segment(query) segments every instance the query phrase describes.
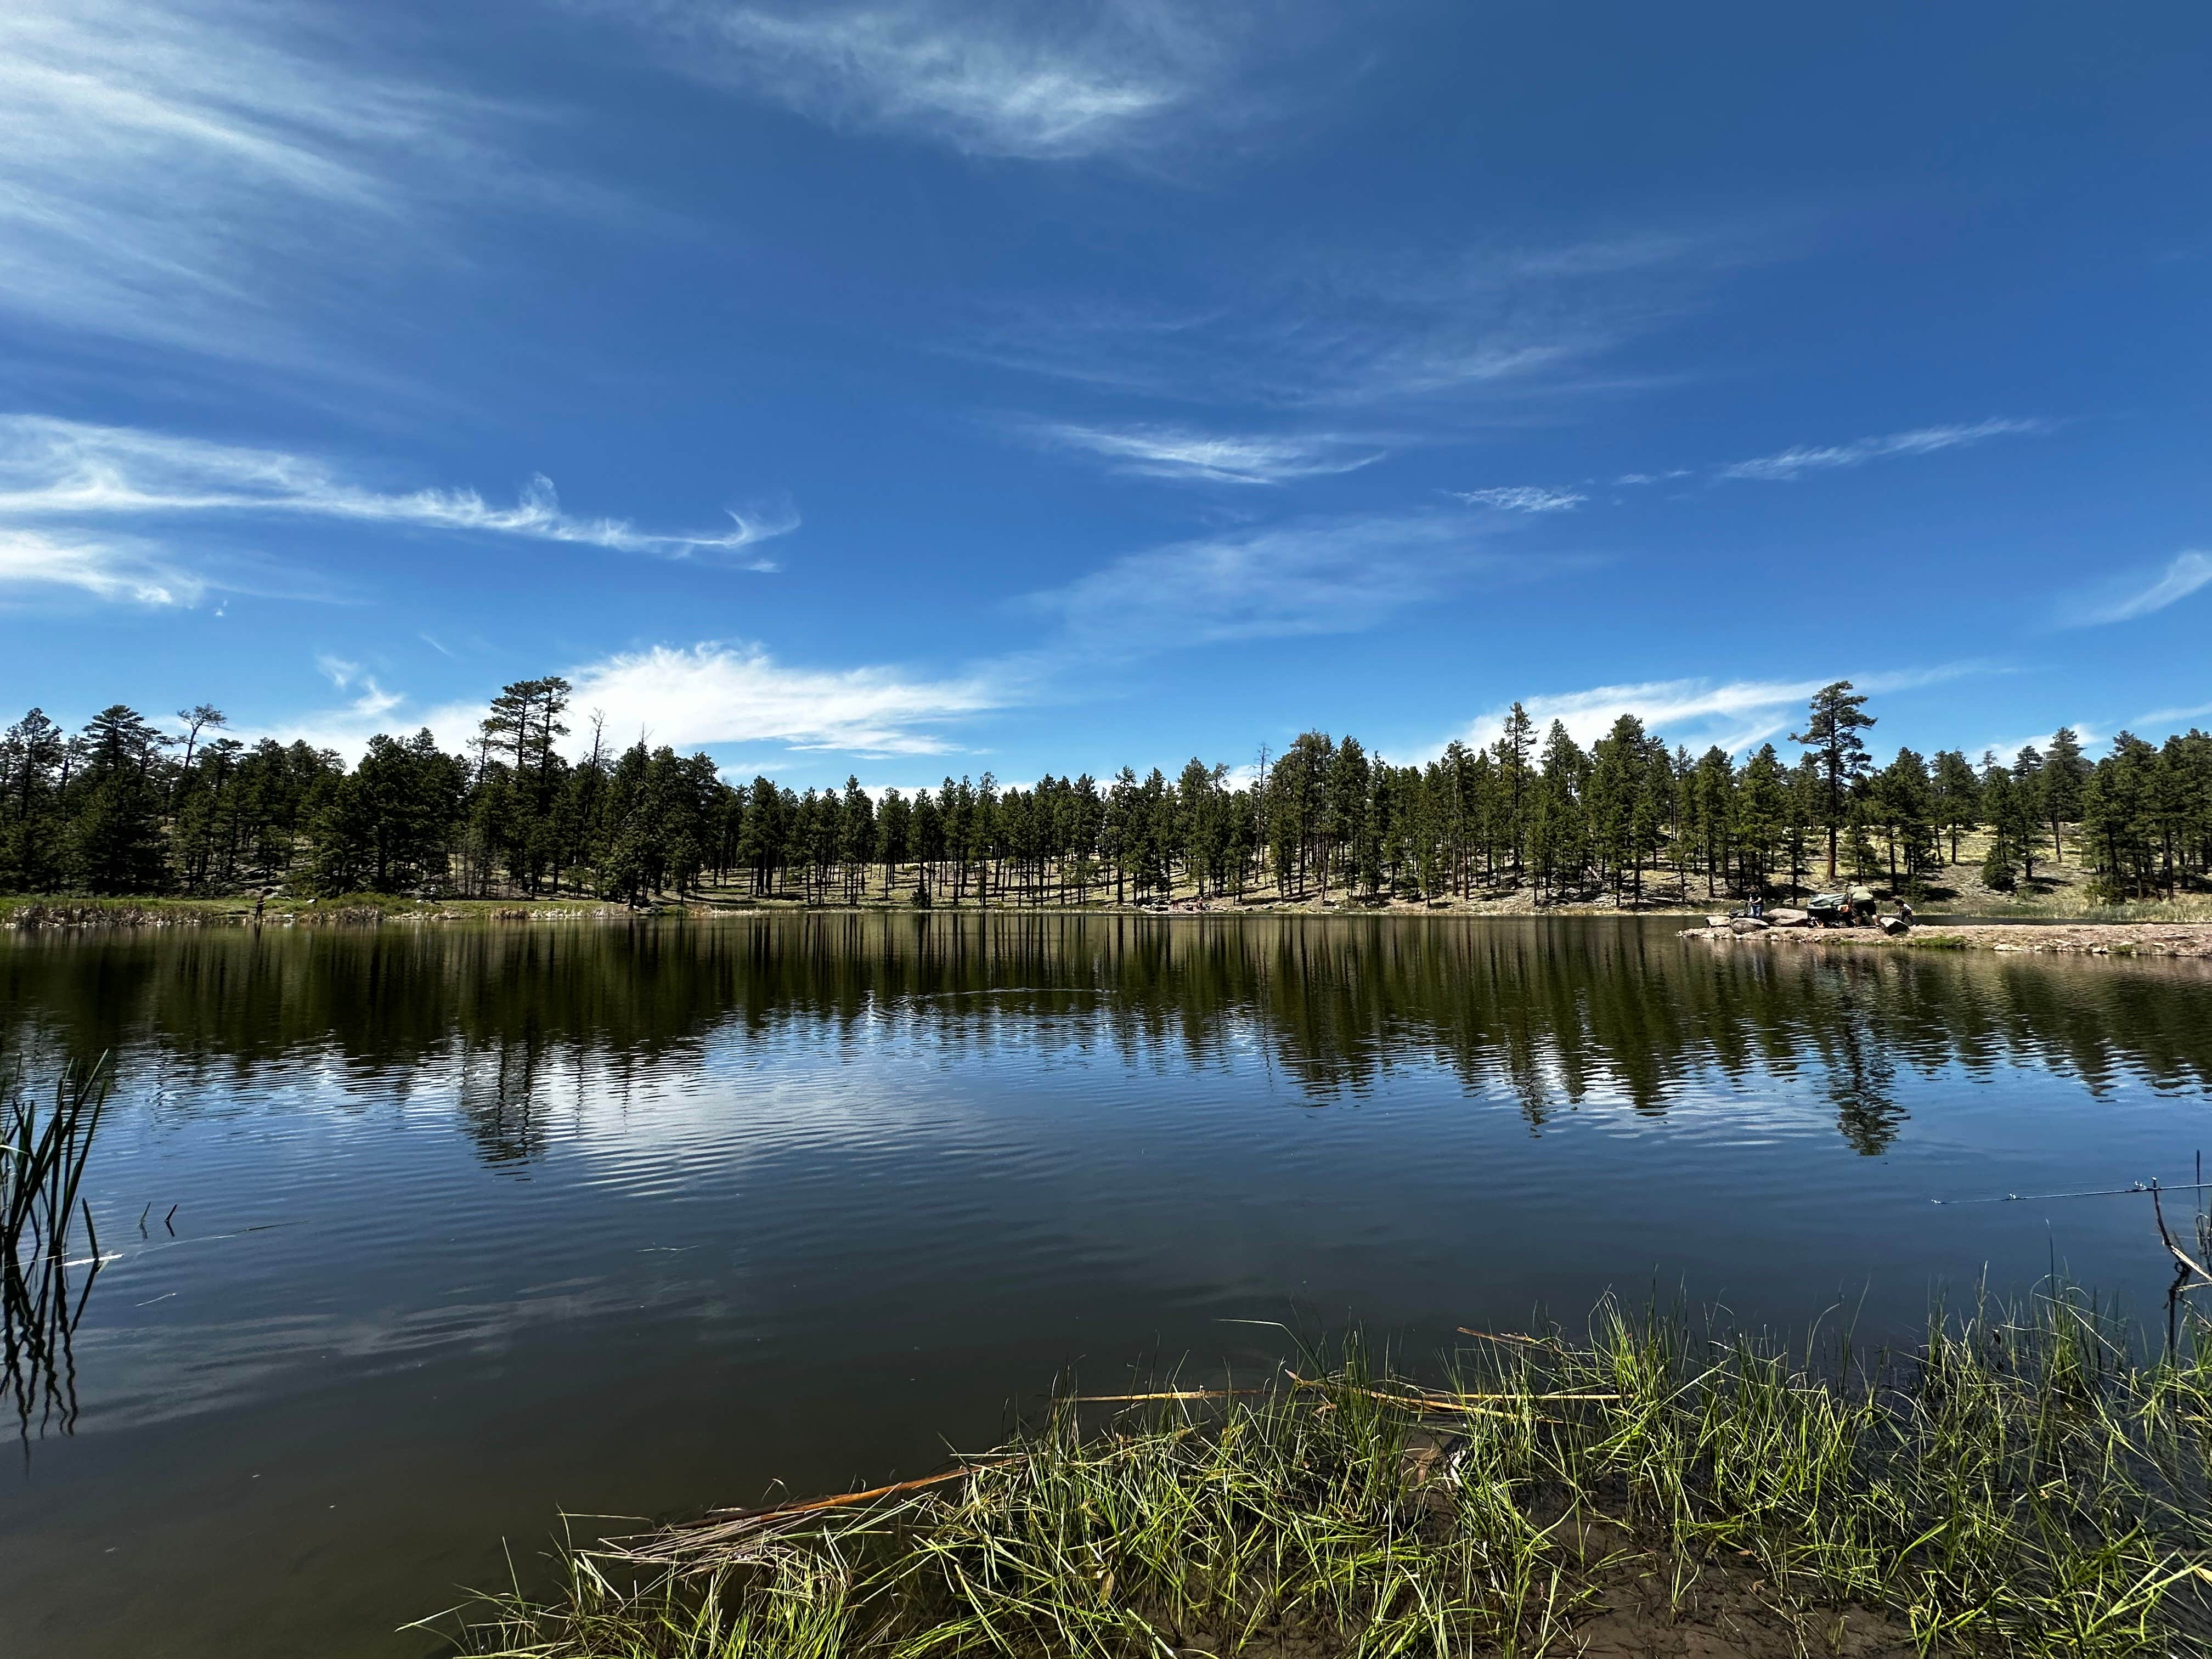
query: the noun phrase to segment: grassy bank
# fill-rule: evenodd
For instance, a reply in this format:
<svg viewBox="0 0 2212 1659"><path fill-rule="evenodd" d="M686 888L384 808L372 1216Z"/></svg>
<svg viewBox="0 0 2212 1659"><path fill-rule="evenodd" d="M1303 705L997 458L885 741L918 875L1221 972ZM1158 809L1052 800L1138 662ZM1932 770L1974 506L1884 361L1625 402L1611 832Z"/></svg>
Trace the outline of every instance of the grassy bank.
<svg viewBox="0 0 2212 1659"><path fill-rule="evenodd" d="M1681 1326L1601 1316L1589 1339L1486 1337L1455 1356L1449 1389L1422 1389L1359 1359L1243 1395L1194 1390L1104 1403L1062 1401L1035 1430L931 1481L769 1510L725 1512L563 1558L558 1594L501 1597L446 1626L461 1652L586 1659L830 1659L830 1656L1267 1654L1271 1655L1993 1654L2076 1656L2204 1651L2212 1528L2207 1494L2212 1361L2187 1358L2135 1364L2122 1334L2081 1298L2062 1295L2017 1319L1986 1315L1937 1329L1920 1352L1833 1382L1759 1344L1707 1342Z"/></svg>
<svg viewBox="0 0 2212 1659"><path fill-rule="evenodd" d="M49 897L0 899L0 927L182 927L249 925L258 920L264 926L362 925L389 921L556 920L623 913L598 900L512 898L422 901L392 895L362 893L313 900L284 898L267 900L258 913L252 898L115 897L108 898Z"/></svg>
<svg viewBox="0 0 2212 1659"><path fill-rule="evenodd" d="M258 915L251 900L236 897L0 898L0 928L263 925L269 926L631 918L638 915L988 915L1019 916L1185 915L1389 915L1401 917L1559 917L1627 914L1613 906L1470 902L1182 899L1172 903L1115 904L1105 899L1081 904L948 903L921 911L902 901L871 900L854 904L809 905L797 899L735 897L713 891L684 896L663 896L641 913L616 901L565 897L418 900L390 895L359 894L318 900L271 899ZM2063 898L2046 904L1976 905L1971 913L2096 927L2212 924L2212 899L2144 902L2121 908L2067 903ZM1637 906L1632 914L1701 918L1739 900Z"/></svg>

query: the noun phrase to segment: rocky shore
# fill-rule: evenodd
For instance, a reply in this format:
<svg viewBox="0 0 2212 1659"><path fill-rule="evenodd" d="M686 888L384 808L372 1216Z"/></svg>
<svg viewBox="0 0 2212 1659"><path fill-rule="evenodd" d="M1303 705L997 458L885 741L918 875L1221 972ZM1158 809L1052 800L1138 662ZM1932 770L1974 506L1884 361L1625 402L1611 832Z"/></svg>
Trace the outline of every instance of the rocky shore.
<svg viewBox="0 0 2212 1659"><path fill-rule="evenodd" d="M1777 941L1832 946L1987 950L1993 951L2212 958L2212 923L2080 923L1916 926L1902 934L1890 935L1875 927L1831 928L1787 925L1784 912L1775 918L1785 924L1762 926L1743 922L1684 929L1682 938L1760 943Z"/></svg>

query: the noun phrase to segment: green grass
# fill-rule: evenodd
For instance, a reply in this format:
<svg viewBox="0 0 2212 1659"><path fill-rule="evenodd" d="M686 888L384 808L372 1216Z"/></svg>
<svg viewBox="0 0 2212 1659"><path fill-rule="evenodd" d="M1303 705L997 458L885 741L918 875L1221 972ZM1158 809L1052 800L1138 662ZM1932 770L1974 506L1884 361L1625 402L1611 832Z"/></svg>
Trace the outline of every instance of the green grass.
<svg viewBox="0 0 2212 1659"><path fill-rule="evenodd" d="M187 923L220 920L242 903L235 898L215 901L164 898L106 898L44 896L0 899L0 926L24 927L47 926L151 925Z"/></svg>
<svg viewBox="0 0 2212 1659"><path fill-rule="evenodd" d="M1833 1382L1765 1344L1706 1341L1680 1322L1637 1322L1603 1310L1589 1340L1492 1339L1455 1357L1449 1389L1429 1391L1372 1370L1355 1350L1316 1382L1116 1409L1061 1401L1044 1423L938 1485L809 1509L722 1516L561 1557L557 1592L481 1601L447 1630L461 1652L561 1659L828 1659L834 1656L1287 1654L1570 1656L1593 1630L1643 1643L1689 1629L1734 1632L1717 1652L1806 1655L1871 1640L1894 1651L2085 1656L2197 1652L2186 1633L2207 1630L2207 1432L2212 1432L2212 1359L2136 1361L2112 1321L2080 1297L2059 1294L2015 1319L1988 1312L1935 1328L1921 1352Z"/></svg>
<svg viewBox="0 0 2212 1659"><path fill-rule="evenodd" d="M309 900L287 897L268 900L262 913L264 924L332 922L368 923L390 920L515 919L595 915L610 908L606 902L565 895L561 897L420 900L403 896L363 892ZM100 898L61 896L0 899L0 927L220 925L250 921L255 915L252 897L232 895L216 897Z"/></svg>

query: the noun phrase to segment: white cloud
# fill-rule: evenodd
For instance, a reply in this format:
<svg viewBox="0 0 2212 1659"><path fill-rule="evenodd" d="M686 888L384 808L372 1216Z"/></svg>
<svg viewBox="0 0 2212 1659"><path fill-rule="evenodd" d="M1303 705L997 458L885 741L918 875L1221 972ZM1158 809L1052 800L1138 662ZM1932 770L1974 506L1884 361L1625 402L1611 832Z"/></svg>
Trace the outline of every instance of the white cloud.
<svg viewBox="0 0 2212 1659"><path fill-rule="evenodd" d="M713 533L649 533L617 518L582 519L562 512L550 481L536 477L511 507L493 506L469 489L380 492L347 481L320 459L281 452L26 415L0 416L0 521L273 513L430 530L496 534L677 557L729 555L796 526L793 514L729 514L733 528ZM774 563L756 557L744 568L773 570Z"/></svg>
<svg viewBox="0 0 2212 1659"><path fill-rule="evenodd" d="M1562 721L1578 742L1586 744L1604 735L1623 713L1638 716L1648 728L1675 740L1688 741L1692 733L1731 751L1765 739L1801 713L1813 694L1837 676L1800 681L1740 681L1718 684L1695 678L1610 685L1522 700L1524 708L1535 722L1539 743L1553 720ZM1475 748L1497 740L1510 709L1500 708L1480 715L1459 734L1462 741Z"/></svg>
<svg viewBox="0 0 2212 1659"><path fill-rule="evenodd" d="M2052 736L2058 728L2055 726L2047 731L2006 739L1987 741L1964 750L1970 761L1978 767L1986 753L1994 753L2003 764L2011 765L2023 748L2033 746L2040 753L2047 753ZM2110 743L2110 735L2100 725L2083 720L2066 722L2084 752L2092 755Z"/></svg>
<svg viewBox="0 0 2212 1659"><path fill-rule="evenodd" d="M955 747L939 730L948 722L999 707L1001 695L981 678L934 680L910 677L891 668L814 669L782 665L759 647L703 643L687 649L663 646L616 654L569 671L573 710L605 712L610 737L626 743L644 729L656 745L665 743L681 749L726 743L773 741L799 748L882 755L938 753Z"/></svg>
<svg viewBox="0 0 2212 1659"><path fill-rule="evenodd" d="M404 695L385 691L372 677L362 679L363 692L349 707L348 712L357 721L370 725L380 724L390 712L402 705L405 700Z"/></svg>
<svg viewBox="0 0 2212 1659"><path fill-rule="evenodd" d="M591 715L605 714L606 739L620 748L643 736L680 750L755 741L870 756L933 755L957 749L941 730L950 723L1003 706L1005 696L984 677L933 680L880 665L842 670L794 666L779 661L758 646L704 642L688 648L664 646L609 655L564 671L572 685L566 750L577 757L587 748ZM239 731L249 741L264 735L334 750L351 762L377 733L403 735L427 726L450 752L466 752L476 740L488 702L461 699L428 706L385 688L356 665L325 653L317 667L343 690L359 685L361 696L264 728Z"/></svg>
<svg viewBox="0 0 2212 1659"><path fill-rule="evenodd" d="M1977 664L1950 664L1927 669L1869 675L1832 673L1802 680L1712 682L1700 678L1618 684L1525 699L1522 705L1534 721L1539 743L1553 719L1562 722L1577 741L1586 745L1604 735L1622 714L1634 714L1653 733L1695 747L1716 744L1732 754L1778 738L1805 716L1811 696L1836 679L1850 678L1858 691L1875 696L1936 684L1979 671ZM1480 715L1457 736L1470 747L1486 746L1500 736L1510 708L1498 707Z"/></svg>
<svg viewBox="0 0 2212 1659"><path fill-rule="evenodd" d="M1654 473L1632 472L1621 475L1613 481L1617 486L1644 486L1674 480L1691 476L1691 470L1677 468Z"/></svg>
<svg viewBox="0 0 2212 1659"><path fill-rule="evenodd" d="M2039 433L2048 429L2048 423L2037 420L1991 419L1972 424L1936 426L1861 439L1840 446L1794 447L1770 456L1736 463L1719 468L1717 477L1723 480L1789 481L1808 471L1855 467L1878 459L1927 453L1977 444L1996 437Z"/></svg>
<svg viewBox="0 0 2212 1659"><path fill-rule="evenodd" d="M688 74L757 93L833 126L910 132L970 154L1053 161L1152 149L1198 121L1228 125L1242 117L1225 81L1233 60L1220 33L1223 19L1146 0L1104 0L1044 8L974 0L891 0L891 3L725 4L714 0L573 1L574 4L647 27L662 41L670 61Z"/></svg>
<svg viewBox="0 0 2212 1659"><path fill-rule="evenodd" d="M1345 453L1354 441L1331 434L1296 435L1215 434L1170 427L1140 426L1114 429L1061 423L1038 428L1038 435L1051 445L1085 451L1105 458L1121 471L1177 479L1251 484L1277 484L1297 478L1349 472L1383 459L1381 452Z"/></svg>
<svg viewBox="0 0 2212 1659"><path fill-rule="evenodd" d="M2212 553L2191 549L2178 554L2155 578L2118 598L2086 610L2074 620L2081 624L2111 623L2134 620L2164 609L2192 594L2212 581Z"/></svg>
<svg viewBox="0 0 2212 1659"><path fill-rule="evenodd" d="M1684 313L1717 271L1749 256L1724 238L1647 238L1534 251L1491 246L1396 253L1364 247L1330 256L1301 248L1260 253L1253 266L1206 278L1193 295L1147 311L1071 294L1037 297L1006 310L973 337L972 353L990 362L1054 378L1182 401L1304 409L1475 398L1494 404L1534 397L1620 390L1626 381L1598 376L1594 364L1611 349ZM1176 273L1154 271L1154 286L1171 286Z"/></svg>
<svg viewBox="0 0 2212 1659"><path fill-rule="evenodd" d="M2145 713L2130 723L2130 729L2151 730L2167 729L2179 730L2182 721L2191 721L2212 714L2212 703L2202 703L2185 707L2160 708Z"/></svg>
<svg viewBox="0 0 2212 1659"><path fill-rule="evenodd" d="M323 272L356 277L410 239L424 197L480 193L495 172L474 137L495 113L486 105L416 83L383 78L365 66L367 11L331 13L204 0L12 0L0 9L0 308L49 325L260 359L306 357L305 340L278 319Z"/></svg>
<svg viewBox="0 0 2212 1659"><path fill-rule="evenodd" d="M1071 643L1089 652L1122 656L1212 641L1358 631L1437 592L1488 562L1466 522L1449 517L1425 514L1309 520L1182 543L1122 556L1066 586L1027 596L1022 605L1060 620Z"/></svg>
<svg viewBox="0 0 2212 1659"><path fill-rule="evenodd" d="M195 605L208 586L201 578L173 566L157 552L132 539L57 537L37 530L0 526L0 592L14 587L60 587L77 590L101 599L160 606Z"/></svg>
<svg viewBox="0 0 2212 1659"><path fill-rule="evenodd" d="M1486 506L1506 511L1539 514L1572 510L1588 501L1587 495L1573 491L1533 486L1509 486L1482 489L1470 491L1447 491L1456 499L1473 506Z"/></svg>

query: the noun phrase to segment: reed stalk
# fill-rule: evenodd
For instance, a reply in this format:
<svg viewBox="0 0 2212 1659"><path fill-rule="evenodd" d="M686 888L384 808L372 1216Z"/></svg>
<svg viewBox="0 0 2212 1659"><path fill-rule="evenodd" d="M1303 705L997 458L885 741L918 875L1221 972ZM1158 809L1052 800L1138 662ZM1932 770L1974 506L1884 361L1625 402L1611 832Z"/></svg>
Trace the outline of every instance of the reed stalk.
<svg viewBox="0 0 2212 1659"><path fill-rule="evenodd" d="M64 1431L74 1425L76 1413L70 1342L100 1264L90 1206L79 1190L108 1091L105 1060L90 1065L71 1065L55 1080L50 1104L13 1079L0 1093L0 1370L26 1436L35 1420L41 1428L57 1421ZM73 1218L82 1215L92 1256L73 1301L69 1254Z"/></svg>

